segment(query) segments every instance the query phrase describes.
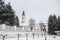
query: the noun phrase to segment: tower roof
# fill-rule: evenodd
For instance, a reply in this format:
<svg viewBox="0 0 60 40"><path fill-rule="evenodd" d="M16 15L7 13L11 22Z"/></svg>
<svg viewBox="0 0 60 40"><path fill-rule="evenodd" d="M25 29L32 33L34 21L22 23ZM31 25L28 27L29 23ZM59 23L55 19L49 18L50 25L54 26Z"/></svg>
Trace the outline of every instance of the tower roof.
<svg viewBox="0 0 60 40"><path fill-rule="evenodd" d="M25 16L25 12L23 11L22 15Z"/></svg>

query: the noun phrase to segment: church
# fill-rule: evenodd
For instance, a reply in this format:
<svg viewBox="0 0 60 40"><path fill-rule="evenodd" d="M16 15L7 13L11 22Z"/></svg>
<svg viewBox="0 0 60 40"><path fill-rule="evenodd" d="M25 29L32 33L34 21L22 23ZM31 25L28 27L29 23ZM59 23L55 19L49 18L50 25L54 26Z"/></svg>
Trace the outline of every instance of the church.
<svg viewBox="0 0 60 40"><path fill-rule="evenodd" d="M25 11L23 11L22 14L20 22L20 26L22 29L23 30L27 30L28 28L27 29L28 26L26 22L26 18Z"/></svg>
<svg viewBox="0 0 60 40"><path fill-rule="evenodd" d="M22 14L20 22L20 27L21 27L23 31L31 31L30 28L31 30L31 25L27 24L26 19L25 11L23 11ZM48 27L47 23L38 23L32 26L32 29L33 27L32 31L44 31L44 30L48 31ZM41 24L42 24L42 25L41 26Z"/></svg>

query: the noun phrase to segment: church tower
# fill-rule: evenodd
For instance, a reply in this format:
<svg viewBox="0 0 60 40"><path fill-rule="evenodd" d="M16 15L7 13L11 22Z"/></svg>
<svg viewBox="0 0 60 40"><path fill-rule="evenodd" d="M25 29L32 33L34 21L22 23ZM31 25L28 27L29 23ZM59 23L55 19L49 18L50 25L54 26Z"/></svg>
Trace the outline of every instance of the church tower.
<svg viewBox="0 0 60 40"><path fill-rule="evenodd" d="M22 17L21 23L23 26L26 22L25 10L24 12L23 10Z"/></svg>

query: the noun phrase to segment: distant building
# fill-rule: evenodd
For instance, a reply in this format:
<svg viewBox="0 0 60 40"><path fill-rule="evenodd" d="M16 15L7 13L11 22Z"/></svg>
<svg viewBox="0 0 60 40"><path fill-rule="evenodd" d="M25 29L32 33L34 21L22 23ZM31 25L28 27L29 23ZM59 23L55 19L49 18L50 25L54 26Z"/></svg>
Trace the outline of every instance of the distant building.
<svg viewBox="0 0 60 40"><path fill-rule="evenodd" d="M23 10L21 19L20 28L21 26L24 31L27 27L26 19L25 10L24 12Z"/></svg>
<svg viewBox="0 0 60 40"><path fill-rule="evenodd" d="M26 23L26 19L25 12L23 10L22 17L21 24L25 24Z"/></svg>
<svg viewBox="0 0 60 40"><path fill-rule="evenodd" d="M33 31L38 31L42 32L46 31L47 33L48 29L48 24L46 23L38 23L33 26ZM30 24L29 27L30 29Z"/></svg>
<svg viewBox="0 0 60 40"><path fill-rule="evenodd" d="M20 25L22 26L26 26L27 25L26 20L25 10L24 12L23 10L21 18L21 22Z"/></svg>
<svg viewBox="0 0 60 40"><path fill-rule="evenodd" d="M48 29L48 24L46 23L39 23L39 28L40 26L41 31L46 31L47 33Z"/></svg>

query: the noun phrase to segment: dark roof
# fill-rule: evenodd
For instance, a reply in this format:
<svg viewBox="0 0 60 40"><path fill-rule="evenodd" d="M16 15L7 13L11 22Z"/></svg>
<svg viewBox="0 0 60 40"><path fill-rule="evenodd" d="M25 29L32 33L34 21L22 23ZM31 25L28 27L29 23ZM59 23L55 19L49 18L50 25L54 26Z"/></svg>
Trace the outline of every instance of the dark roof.
<svg viewBox="0 0 60 40"><path fill-rule="evenodd" d="M26 16L25 15L25 12L23 11L22 15Z"/></svg>

